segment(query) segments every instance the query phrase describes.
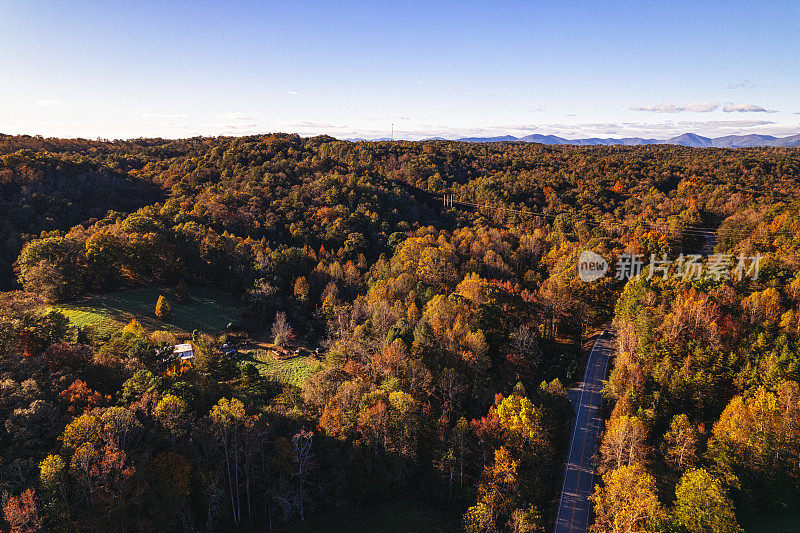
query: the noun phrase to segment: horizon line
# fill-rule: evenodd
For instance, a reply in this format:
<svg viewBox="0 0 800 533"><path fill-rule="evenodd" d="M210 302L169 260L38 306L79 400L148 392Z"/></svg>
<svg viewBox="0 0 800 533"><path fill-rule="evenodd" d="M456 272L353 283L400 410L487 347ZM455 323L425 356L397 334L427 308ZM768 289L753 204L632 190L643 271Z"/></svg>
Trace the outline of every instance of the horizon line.
<svg viewBox="0 0 800 533"><path fill-rule="evenodd" d="M405 136L383 136L359 137L357 133L352 136L340 137L327 133L306 133L276 130L274 131L250 132L236 134L226 133L176 136L101 137L73 136L47 136L42 134L22 133L5 133L0 131L0 137L25 137L49 139L94 141L99 142L117 142L156 139L176 141L200 138L233 138L278 135L296 135L306 139L315 137L326 136L342 141L355 142L385 142L398 141L413 142L436 141L465 142L512 142L516 141L529 142L522 139L535 136L556 138L567 142L571 141L600 140L605 141L642 139L640 140L663 142L689 135L711 140L733 137L769 137L776 141L800 135L800 130L796 133L781 136L769 134L755 133L734 133L713 137L688 131L666 138L635 136L606 137L592 136L569 138L550 133L533 133L522 136L507 134L485 135L466 135L457 137L441 135L430 135L416 139ZM502 139L511 138L507 140L495 140L480 141L472 139ZM410 133L411 136L423 135L420 133Z"/></svg>

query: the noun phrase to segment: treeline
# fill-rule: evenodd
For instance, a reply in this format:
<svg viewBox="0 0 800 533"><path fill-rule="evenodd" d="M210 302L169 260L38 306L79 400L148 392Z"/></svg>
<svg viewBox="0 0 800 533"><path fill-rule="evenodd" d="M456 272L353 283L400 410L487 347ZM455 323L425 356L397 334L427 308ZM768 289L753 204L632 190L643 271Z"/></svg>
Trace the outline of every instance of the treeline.
<svg viewBox="0 0 800 533"><path fill-rule="evenodd" d="M780 506L794 495L792 422L775 412L769 442L781 441L754 461L749 439L721 444L729 409L761 421L760 403L783 405L796 380L797 304L793 284L797 245L798 152L786 149L698 150L666 146L582 148L511 143L398 142L360 143L279 134L251 137L113 141L0 138L3 165L29 170L8 182L8 190L44 213L6 227L24 245L14 263L21 290L2 298L2 415L8 420L0 446L0 482L6 521L15 530L221 529L277 527L344 510L351 512L413 492L416 501L448 509L447 521L472 531L541 531L552 525L570 416L564 385L578 378L585 333L616 316L622 347L607 391L616 401L601 458L607 475L595 506L600 520L620 510L611 490L627 496L630 479L650 488L658 525L700 501L691 486L713 487L723 507L745 506L762 485L780 487L773 499ZM326 361L300 388L262 377L249 358L219 353L226 340L195 332L193 366L165 367L156 351L176 342L169 333L146 331L135 322L109 336L73 327L58 313L42 314L45 303L123 287L173 285L182 293L199 284L222 287L241 298L250 335L297 339L324 347ZM589 249L615 262L622 253L667 254L695 251L701 243L691 226L720 225L718 250L765 255L761 281L749 282L579 281L576 265L580 252ZM442 209L436 195L446 192L472 202L534 212L537 216L486 209Z"/></svg>
<svg viewBox="0 0 800 533"><path fill-rule="evenodd" d="M26 149L0 156L0 254L0 287L7 290L15 285L12 264L19 253L24 240L54 231L65 231L77 224L104 217L111 211L130 212L161 199L164 195L159 187L131 177L125 173L87 159L73 160L55 155Z"/></svg>

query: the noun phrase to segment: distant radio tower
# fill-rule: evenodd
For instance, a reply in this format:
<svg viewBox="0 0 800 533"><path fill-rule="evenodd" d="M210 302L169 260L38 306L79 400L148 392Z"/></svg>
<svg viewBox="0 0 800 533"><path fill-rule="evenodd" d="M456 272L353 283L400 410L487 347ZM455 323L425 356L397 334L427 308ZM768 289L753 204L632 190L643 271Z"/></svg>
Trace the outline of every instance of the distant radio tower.
<svg viewBox="0 0 800 533"><path fill-rule="evenodd" d="M391 127L391 140L394 140L394 136L393 131L394 124L392 122Z"/></svg>

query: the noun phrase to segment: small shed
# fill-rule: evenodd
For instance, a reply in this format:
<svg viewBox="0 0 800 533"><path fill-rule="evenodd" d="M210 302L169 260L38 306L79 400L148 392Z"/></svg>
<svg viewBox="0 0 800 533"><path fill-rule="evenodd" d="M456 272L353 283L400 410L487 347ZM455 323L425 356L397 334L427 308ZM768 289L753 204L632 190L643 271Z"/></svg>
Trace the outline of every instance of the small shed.
<svg viewBox="0 0 800 533"><path fill-rule="evenodd" d="M191 359L194 357L193 346L187 343L175 345L173 353L175 358L183 360Z"/></svg>

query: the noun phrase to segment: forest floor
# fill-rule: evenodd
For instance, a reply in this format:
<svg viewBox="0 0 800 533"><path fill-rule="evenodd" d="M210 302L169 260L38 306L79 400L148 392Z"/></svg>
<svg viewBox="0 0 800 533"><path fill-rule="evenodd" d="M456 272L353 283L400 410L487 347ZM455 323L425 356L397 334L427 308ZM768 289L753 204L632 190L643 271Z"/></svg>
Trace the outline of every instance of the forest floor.
<svg viewBox="0 0 800 533"><path fill-rule="evenodd" d="M353 509L329 514L277 529L281 533L298 533L308 531L335 533L343 533L357 531L376 533L403 533L407 532L424 533L452 533L464 531L461 516L463 506L454 501L453 506L441 505L432 505L413 498L400 498L359 509Z"/></svg>
<svg viewBox="0 0 800 533"><path fill-rule="evenodd" d="M77 327L92 326L99 334L109 334L136 318L147 331L164 330L179 334L189 334L196 329L206 333L215 334L221 333L229 323L239 321L241 313L241 303L231 295L216 289L204 287L193 287L189 289L189 302L179 303L172 288L147 287L143 288L121 290L107 293L92 295L73 301L53 305L47 308L61 311ZM158 320L154 315L155 305L160 295L165 295L172 308L171 318L167 321Z"/></svg>
<svg viewBox="0 0 800 533"><path fill-rule="evenodd" d="M800 533L800 513L787 513L783 514L776 514L753 516L744 516L740 518L740 524L746 533L772 533L776 532L789 533Z"/></svg>

